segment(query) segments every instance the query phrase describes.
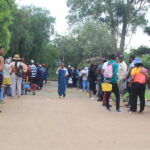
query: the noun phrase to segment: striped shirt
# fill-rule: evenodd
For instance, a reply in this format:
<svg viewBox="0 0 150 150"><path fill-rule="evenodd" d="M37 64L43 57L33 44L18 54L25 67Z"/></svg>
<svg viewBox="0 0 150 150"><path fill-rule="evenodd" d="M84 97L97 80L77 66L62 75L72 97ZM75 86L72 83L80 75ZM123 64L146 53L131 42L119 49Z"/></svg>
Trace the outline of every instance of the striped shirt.
<svg viewBox="0 0 150 150"><path fill-rule="evenodd" d="M29 66L30 68L31 73L30 77L31 77L35 78L37 73L37 69L35 65L31 65Z"/></svg>

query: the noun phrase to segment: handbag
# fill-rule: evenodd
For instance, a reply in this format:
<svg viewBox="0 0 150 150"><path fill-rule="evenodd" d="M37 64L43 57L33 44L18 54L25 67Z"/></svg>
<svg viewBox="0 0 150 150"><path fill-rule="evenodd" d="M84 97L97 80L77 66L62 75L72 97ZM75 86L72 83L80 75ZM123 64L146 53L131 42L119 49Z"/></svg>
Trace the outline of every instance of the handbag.
<svg viewBox="0 0 150 150"><path fill-rule="evenodd" d="M112 90L112 84L110 83L102 83L102 91L105 92L111 92Z"/></svg>
<svg viewBox="0 0 150 150"><path fill-rule="evenodd" d="M69 84L72 84L73 82L72 78L70 77L68 81Z"/></svg>

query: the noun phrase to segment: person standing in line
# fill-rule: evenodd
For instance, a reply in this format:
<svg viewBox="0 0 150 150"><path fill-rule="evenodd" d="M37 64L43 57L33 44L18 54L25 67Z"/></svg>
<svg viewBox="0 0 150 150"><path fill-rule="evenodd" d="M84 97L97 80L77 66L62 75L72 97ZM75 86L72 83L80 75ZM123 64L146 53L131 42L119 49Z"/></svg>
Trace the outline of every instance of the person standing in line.
<svg viewBox="0 0 150 150"><path fill-rule="evenodd" d="M78 87L79 89L83 89L82 80L82 72L81 74L82 69L79 69L79 74L78 83Z"/></svg>
<svg viewBox="0 0 150 150"><path fill-rule="evenodd" d="M44 74L43 69L41 64L39 64L37 69L36 80L35 78L36 82L36 83L40 88L41 90L43 87L43 76Z"/></svg>
<svg viewBox="0 0 150 150"><path fill-rule="evenodd" d="M3 77L4 61L4 57L3 59L4 50L3 47L0 46L0 91L2 94L1 90L2 91ZM1 109L0 112L2 112Z"/></svg>
<svg viewBox="0 0 150 150"><path fill-rule="evenodd" d="M101 58L99 61L99 64L96 69L97 80L98 88L98 97L97 101L102 101L103 99L102 85L104 78L102 71L103 64L107 61L106 60Z"/></svg>
<svg viewBox="0 0 150 150"><path fill-rule="evenodd" d="M112 65L112 77L110 78L105 79L110 83L112 84L112 91L115 95L116 99L116 112L121 112L120 109L120 95L118 85L118 72L119 66L117 62L116 61L116 57L114 54L110 56L110 62L109 60L108 65ZM111 92L106 92L106 107L109 111L110 109L109 101L111 94ZM104 73L105 75L105 72Z"/></svg>
<svg viewBox="0 0 150 150"><path fill-rule="evenodd" d="M35 80L37 73L37 68L35 64L34 65L34 60L31 60L30 63L31 63L28 68L29 75L28 79L29 77L29 81L31 84L37 82Z"/></svg>
<svg viewBox="0 0 150 150"><path fill-rule="evenodd" d="M88 67L85 67L85 68L81 70L80 75L81 77L82 75L82 82L83 92L85 92L89 91L89 84L88 77L89 71Z"/></svg>
<svg viewBox="0 0 150 150"><path fill-rule="evenodd" d="M46 85L48 80L49 74L49 67L46 67L45 71L44 72L44 81Z"/></svg>
<svg viewBox="0 0 150 150"><path fill-rule="evenodd" d="M79 73L76 67L72 70L72 74L73 86L74 87L76 88L77 86L77 82L79 75Z"/></svg>
<svg viewBox="0 0 150 150"><path fill-rule="evenodd" d="M58 94L60 99L63 95L64 98L66 95L66 85L67 87L66 83L67 85L66 78L68 76L68 72L67 67L66 69L64 65L63 62L57 70L56 73L58 76Z"/></svg>
<svg viewBox="0 0 150 150"><path fill-rule="evenodd" d="M21 94L21 95L25 95L25 87L27 79L28 74L28 70L27 72L23 72L22 81ZM28 66L25 61L25 58L21 58L22 63L24 63L28 68Z"/></svg>
<svg viewBox="0 0 150 150"><path fill-rule="evenodd" d="M127 74L127 65L124 60L124 56L123 55L119 55L117 58L117 61L119 65L118 74L118 82L119 90L121 88L123 81Z"/></svg>
<svg viewBox="0 0 150 150"><path fill-rule="evenodd" d="M105 79L104 77L104 73L105 69L108 65L109 60L105 59L104 63L103 61L102 71L101 71L103 75L103 83ZM106 106L106 92L103 92L102 103L103 101L102 106Z"/></svg>
<svg viewBox="0 0 150 150"><path fill-rule="evenodd" d="M135 56L134 55L130 55L129 62L130 64L127 71L127 75L124 80L128 81L127 82L127 90L129 94L129 100L127 105L124 106L129 107L131 106L132 96L131 88L130 84L131 80L131 72L134 67L134 62ZM130 111L130 110L129 109L129 111Z"/></svg>
<svg viewBox="0 0 150 150"><path fill-rule="evenodd" d="M124 56L123 55L119 55L117 58L117 61L119 65L118 74L118 86L120 91L120 95L121 99L120 97L121 103L122 106L123 104L123 93L125 88L126 90L126 81L123 79L126 77L127 73L127 65L124 60Z"/></svg>
<svg viewBox="0 0 150 150"><path fill-rule="evenodd" d="M12 96L16 96L17 93L18 97L22 96L21 95L21 91L22 77L24 72L27 72L27 67L22 61L21 63L21 59L19 55L17 54L16 54L13 59L13 61L9 64L11 65L9 65L11 69L12 85Z"/></svg>
<svg viewBox="0 0 150 150"><path fill-rule="evenodd" d="M72 69L70 64L67 69L68 69L68 75L66 81L67 79L67 87L70 88L71 87L72 88L73 81L72 80Z"/></svg>
<svg viewBox="0 0 150 150"><path fill-rule="evenodd" d="M4 93L5 97L6 95L11 96L11 84L12 84L10 72L11 72L9 64L11 63L11 61L8 57L6 60L5 58L5 61L3 75L4 80L3 81L4 89Z"/></svg>
<svg viewBox="0 0 150 150"><path fill-rule="evenodd" d="M96 82L97 78L96 80L96 74L95 65L93 64L91 64L89 71L88 77L89 83L89 97L92 101L93 100L96 98L92 97L92 94L95 95L96 95Z"/></svg>
<svg viewBox="0 0 150 150"><path fill-rule="evenodd" d="M145 105L145 96L146 84L148 80L148 70L143 67L143 64L141 59L139 58L135 58L134 63L135 67L132 69L131 74L131 84L130 82L132 89L131 87L132 96L131 107L130 112L132 113L136 113L137 111L137 99L139 96L140 102L140 108L139 113L142 113L144 111Z"/></svg>

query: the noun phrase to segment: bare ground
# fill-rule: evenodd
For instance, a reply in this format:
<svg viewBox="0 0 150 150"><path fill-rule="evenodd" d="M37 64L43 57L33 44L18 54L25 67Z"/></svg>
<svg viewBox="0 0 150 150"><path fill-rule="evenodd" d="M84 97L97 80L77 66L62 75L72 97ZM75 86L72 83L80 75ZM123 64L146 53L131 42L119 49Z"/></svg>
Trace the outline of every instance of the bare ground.
<svg viewBox="0 0 150 150"><path fill-rule="evenodd" d="M69 89L67 92L67 97L64 99L59 99L57 93L57 84L54 82L50 82L41 92L37 92L35 96L31 95L23 96L20 99L16 98L9 98L6 100L6 104L0 105L2 112L0 115L0 150L150 150L150 108L146 108L145 114L129 114L126 109L122 108L123 112L119 113L114 112L115 108L114 106L111 112L107 112L103 106L99 103L94 100L89 100L87 95L79 90L75 89Z"/></svg>

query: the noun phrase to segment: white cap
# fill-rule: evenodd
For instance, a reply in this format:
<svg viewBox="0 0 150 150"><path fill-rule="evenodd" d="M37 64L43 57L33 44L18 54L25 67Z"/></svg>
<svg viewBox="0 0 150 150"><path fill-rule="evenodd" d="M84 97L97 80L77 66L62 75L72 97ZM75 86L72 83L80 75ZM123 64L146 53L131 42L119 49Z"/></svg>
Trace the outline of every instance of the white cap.
<svg viewBox="0 0 150 150"><path fill-rule="evenodd" d="M32 63L34 63L34 60L29 61Z"/></svg>

